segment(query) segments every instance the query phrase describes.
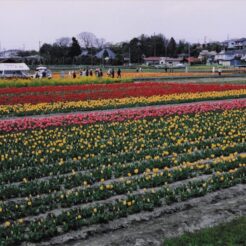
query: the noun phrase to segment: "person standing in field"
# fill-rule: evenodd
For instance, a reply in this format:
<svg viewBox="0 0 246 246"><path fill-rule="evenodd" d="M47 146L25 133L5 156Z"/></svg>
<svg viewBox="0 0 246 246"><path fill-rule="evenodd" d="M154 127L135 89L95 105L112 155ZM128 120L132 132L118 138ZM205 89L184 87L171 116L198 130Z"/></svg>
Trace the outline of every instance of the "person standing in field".
<svg viewBox="0 0 246 246"><path fill-rule="evenodd" d="M112 69L112 78L116 77L115 76L115 72L113 67Z"/></svg>
<svg viewBox="0 0 246 246"><path fill-rule="evenodd" d="M118 68L117 73L117 78L121 78L121 70L122 69Z"/></svg>
<svg viewBox="0 0 246 246"><path fill-rule="evenodd" d="M218 74L220 77L222 73L222 69L220 67L218 70Z"/></svg>
<svg viewBox="0 0 246 246"><path fill-rule="evenodd" d="M107 72L108 77L112 77L111 76L112 73L110 67Z"/></svg>
<svg viewBox="0 0 246 246"><path fill-rule="evenodd" d="M77 72L73 71L73 76L74 80L76 77L76 73Z"/></svg>
<svg viewBox="0 0 246 246"><path fill-rule="evenodd" d="M103 73L102 68L99 69L100 77L103 77Z"/></svg>

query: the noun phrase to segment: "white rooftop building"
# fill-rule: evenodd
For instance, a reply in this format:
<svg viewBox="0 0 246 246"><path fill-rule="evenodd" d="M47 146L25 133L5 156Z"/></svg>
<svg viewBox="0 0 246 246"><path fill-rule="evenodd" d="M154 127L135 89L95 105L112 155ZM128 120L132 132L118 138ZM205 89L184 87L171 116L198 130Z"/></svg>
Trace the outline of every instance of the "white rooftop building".
<svg viewBox="0 0 246 246"><path fill-rule="evenodd" d="M25 73L30 70L28 66L24 63L0 63L0 77L5 78L9 78L16 77L25 78L29 76Z"/></svg>

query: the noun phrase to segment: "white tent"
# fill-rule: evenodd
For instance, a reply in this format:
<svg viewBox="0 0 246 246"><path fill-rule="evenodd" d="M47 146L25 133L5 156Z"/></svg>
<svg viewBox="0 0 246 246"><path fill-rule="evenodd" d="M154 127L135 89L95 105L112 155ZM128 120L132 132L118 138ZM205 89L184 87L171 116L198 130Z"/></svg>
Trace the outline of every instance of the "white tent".
<svg viewBox="0 0 246 246"><path fill-rule="evenodd" d="M0 71L28 71L30 70L28 66L24 63L0 63Z"/></svg>

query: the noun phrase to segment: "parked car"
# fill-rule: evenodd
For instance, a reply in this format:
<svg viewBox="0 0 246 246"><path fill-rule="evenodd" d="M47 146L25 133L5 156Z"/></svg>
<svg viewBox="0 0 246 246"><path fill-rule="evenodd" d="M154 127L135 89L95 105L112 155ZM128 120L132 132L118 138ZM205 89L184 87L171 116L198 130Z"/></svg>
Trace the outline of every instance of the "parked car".
<svg viewBox="0 0 246 246"><path fill-rule="evenodd" d="M48 69L46 68L48 67L40 66L36 68L36 71L34 75L32 76L35 78L52 78L52 72Z"/></svg>

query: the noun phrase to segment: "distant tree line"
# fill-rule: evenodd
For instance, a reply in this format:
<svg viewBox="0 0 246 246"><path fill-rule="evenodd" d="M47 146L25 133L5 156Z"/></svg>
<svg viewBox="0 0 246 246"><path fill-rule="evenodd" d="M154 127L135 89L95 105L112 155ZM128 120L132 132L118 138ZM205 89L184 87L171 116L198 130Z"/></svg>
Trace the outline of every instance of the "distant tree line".
<svg viewBox="0 0 246 246"><path fill-rule="evenodd" d="M172 37L168 40L164 35L160 34L148 36L143 34L139 37L135 37L128 42L122 42L114 44L110 43L106 43L104 39L97 38L93 33L83 32L76 36L71 38L67 37L63 37L55 41L55 43L51 44L44 43L40 48L39 53L45 60L47 64L84 64L91 65L108 63L118 65L125 63L143 63L144 57L157 56L177 57L181 55L188 56L193 56L197 57L202 49L221 51L222 47L219 43L211 43L206 45L196 44L191 44L183 40L177 41ZM114 60L99 59L95 57L95 53L106 47L110 49L117 55ZM103 58L106 58L106 53Z"/></svg>

